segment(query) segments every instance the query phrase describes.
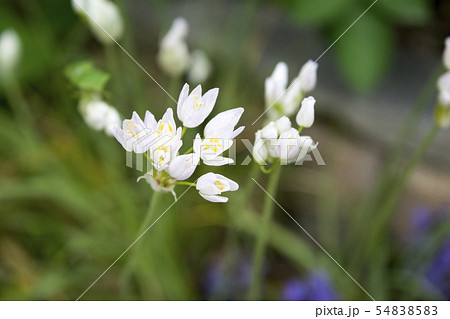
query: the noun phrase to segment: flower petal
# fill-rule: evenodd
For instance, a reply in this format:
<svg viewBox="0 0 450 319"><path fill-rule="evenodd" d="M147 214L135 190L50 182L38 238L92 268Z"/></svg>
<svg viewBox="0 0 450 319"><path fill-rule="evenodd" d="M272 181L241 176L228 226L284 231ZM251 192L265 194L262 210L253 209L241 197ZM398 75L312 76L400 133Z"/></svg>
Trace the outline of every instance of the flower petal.
<svg viewBox="0 0 450 319"><path fill-rule="evenodd" d="M209 195L203 194L200 192L199 191L200 196L201 196L205 199L211 202L219 202L223 203L228 201L228 198L223 196L215 195Z"/></svg>

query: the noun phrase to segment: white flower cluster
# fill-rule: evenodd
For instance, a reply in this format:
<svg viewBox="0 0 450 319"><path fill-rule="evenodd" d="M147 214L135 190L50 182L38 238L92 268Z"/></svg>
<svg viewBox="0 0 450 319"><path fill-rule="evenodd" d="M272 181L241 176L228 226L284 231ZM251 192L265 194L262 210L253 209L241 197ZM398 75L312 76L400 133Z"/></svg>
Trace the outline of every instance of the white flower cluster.
<svg viewBox="0 0 450 319"><path fill-rule="evenodd" d="M21 52L21 41L18 35L14 29L8 29L0 33L0 77L7 79L12 76L16 68L20 58Z"/></svg>
<svg viewBox="0 0 450 319"><path fill-rule="evenodd" d="M161 120L157 121L151 112L147 111L143 121L135 111L130 119L124 120L121 128L115 127L114 134L116 138L127 151L132 151L138 154L144 153L153 167L151 171L141 177L145 179L155 191L172 192L175 196L174 189L177 181L183 181L191 177L200 161L207 165L218 166L233 163L233 159L225 158L221 154L232 146L234 139L245 127L235 128L243 112L243 108L236 108L220 113L210 120L205 127L203 139L198 133L193 144L193 152L186 154L180 155L179 151L183 143L182 138L182 128L177 126L174 118L172 109L168 108ZM218 94L218 88L212 89L203 94L201 86L197 86L189 95L189 85L185 84L178 99L177 110L178 119L182 122L185 128L195 128L204 122L214 108ZM224 176L212 173L208 173L200 177L197 182L196 187L202 197L213 202L225 202L229 199L219 195L223 192L238 190L238 185Z"/></svg>
<svg viewBox="0 0 450 319"><path fill-rule="evenodd" d="M450 127L450 37L447 37L445 41L445 47L443 55L443 62L447 70L447 72L440 76L437 83L439 93L438 98L439 104L436 110L436 115L438 123L441 127Z"/></svg>
<svg viewBox="0 0 450 319"><path fill-rule="evenodd" d="M124 23L121 15L119 9L116 4L108 0L71 0L74 11L82 17L88 24L92 32L97 39L104 44L110 44L114 42L114 40L119 41L123 34L124 28Z"/></svg>
<svg viewBox="0 0 450 319"><path fill-rule="evenodd" d="M85 100L82 100L79 105L79 110L85 121L92 129L99 131L104 130L108 136L112 136L113 134L114 127L118 126L121 122L121 118L118 111L113 107L104 101L97 95Z"/></svg>
<svg viewBox="0 0 450 319"><path fill-rule="evenodd" d="M297 115L296 119L299 129L293 128L291 122L287 116L283 116L277 120L269 122L264 128L256 132L254 148L253 149L253 156L256 162L261 165L271 163L276 159L280 160L280 163L284 165L301 161L305 156L317 146L309 136L301 136L300 132L303 128L312 126L314 119L314 107L316 100L312 97L303 99L301 108Z"/></svg>
<svg viewBox="0 0 450 319"><path fill-rule="evenodd" d="M279 62L276 66L271 76L265 79L265 102L269 117L272 120L276 119L283 115L290 116L297 110L302 99L306 93L311 91L315 88L317 80L317 74L318 64L309 59L302 67L297 77L293 79L288 87L288 68L287 64L283 62Z"/></svg>
<svg viewBox="0 0 450 319"><path fill-rule="evenodd" d="M192 83L203 83L209 76L212 68L210 60L203 51L197 50L190 54L186 40L189 28L187 21L183 18L179 17L174 20L170 29L166 35L162 39L157 59L160 66L164 72L173 77L179 77L188 71L188 80Z"/></svg>

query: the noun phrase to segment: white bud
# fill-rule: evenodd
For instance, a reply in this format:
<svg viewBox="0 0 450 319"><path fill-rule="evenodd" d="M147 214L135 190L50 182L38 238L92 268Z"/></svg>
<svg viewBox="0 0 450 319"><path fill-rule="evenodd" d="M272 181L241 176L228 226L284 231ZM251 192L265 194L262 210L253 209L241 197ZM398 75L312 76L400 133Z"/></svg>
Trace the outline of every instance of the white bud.
<svg viewBox="0 0 450 319"><path fill-rule="evenodd" d="M110 44L114 42L114 40L119 41L123 34L124 28L124 24L119 9L115 3L107 0L72 0L72 5L76 13L77 13L86 18L92 31L96 38L104 44Z"/></svg>
<svg viewBox="0 0 450 319"><path fill-rule="evenodd" d="M450 72L447 72L439 77L437 84L439 93L439 101L444 107L450 106Z"/></svg>
<svg viewBox="0 0 450 319"><path fill-rule="evenodd" d="M157 59L160 66L166 73L172 76L177 77L181 76L189 67L190 63L190 57L188 47L185 41L188 30L188 24L184 18L178 18L174 20L171 28L161 41L160 48Z"/></svg>
<svg viewBox="0 0 450 319"><path fill-rule="evenodd" d="M279 134L281 134L287 131L292 128L291 122L288 117L284 116L283 116L275 122L275 125L277 129Z"/></svg>
<svg viewBox="0 0 450 319"><path fill-rule="evenodd" d="M318 64L311 60L308 60L303 66L300 71L299 75L300 79L299 80L301 84L301 88L303 92L308 92L312 91L315 87L317 82L317 74Z"/></svg>
<svg viewBox="0 0 450 319"><path fill-rule="evenodd" d="M296 121L299 126L307 128L311 127L314 122L314 107L316 100L311 96L306 98L302 101L302 103L301 107L296 117Z"/></svg>
<svg viewBox="0 0 450 319"><path fill-rule="evenodd" d="M105 102L96 98L88 101L83 102L80 106L80 111L86 123L93 129L98 131L105 130L105 133L110 136L113 136L114 131L114 127L121 125L121 119L119 114L116 109Z"/></svg>
<svg viewBox="0 0 450 319"><path fill-rule="evenodd" d="M197 84L206 81L210 74L212 68L211 63L208 57L202 50L197 50L192 53L191 58L191 64L188 76L189 82Z"/></svg>
<svg viewBox="0 0 450 319"><path fill-rule="evenodd" d="M105 121L104 120L109 110L109 106L106 102L102 101L91 101L84 105L83 104L81 111L85 121L89 126L95 130L101 131L100 130L104 129L105 125Z"/></svg>
<svg viewBox="0 0 450 319"><path fill-rule="evenodd" d="M267 141L261 137L261 130L258 130L255 134L255 141L252 153L255 160L259 165L265 165L267 161L269 158L269 151L267 145Z"/></svg>
<svg viewBox="0 0 450 319"><path fill-rule="evenodd" d="M21 50L21 41L17 33L12 29L7 29L0 34L0 76L5 77L10 77L16 68L20 58Z"/></svg>
<svg viewBox="0 0 450 319"><path fill-rule="evenodd" d="M118 111L113 107L110 106L106 114L104 121L105 121L105 125L104 130L105 128L105 133L109 136L113 136L114 134L114 128L120 126L121 124L121 118Z"/></svg>
<svg viewBox="0 0 450 319"><path fill-rule="evenodd" d="M276 139L278 136L278 130L275 124L275 122L269 122L261 131L261 137L265 139Z"/></svg>
<svg viewBox="0 0 450 319"><path fill-rule="evenodd" d="M443 60L444 64L449 71L450 69L450 37L447 37L445 41L445 47L443 55Z"/></svg>

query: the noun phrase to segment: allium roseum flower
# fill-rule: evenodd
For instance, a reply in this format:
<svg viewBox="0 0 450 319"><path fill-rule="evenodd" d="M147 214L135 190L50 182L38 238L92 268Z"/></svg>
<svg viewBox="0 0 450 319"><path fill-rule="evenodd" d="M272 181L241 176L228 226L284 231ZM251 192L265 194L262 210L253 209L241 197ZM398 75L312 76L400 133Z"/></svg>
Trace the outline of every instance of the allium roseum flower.
<svg viewBox="0 0 450 319"><path fill-rule="evenodd" d="M151 145L155 142L157 134L154 128L156 123L154 116L147 110L144 122L135 111L130 119L123 120L122 129L115 127L114 132L115 138L119 141L126 151L130 152L133 151L138 154L143 153L150 149Z"/></svg>
<svg viewBox="0 0 450 319"><path fill-rule="evenodd" d="M122 128L114 127L114 135L119 142L127 151L145 155L152 168L138 180L144 179L155 191L164 192L170 192L176 197L174 188L177 183L185 185L196 186L201 196L212 202L225 202L229 199L219 195L226 191L234 191L238 189L238 184L219 174L209 173L199 178L197 184L184 181L192 176L201 159L209 165L223 165L233 161L219 156L232 145L234 139L245 127L234 129L244 110L242 107L223 112L215 116L206 126L204 130L204 140L197 134L193 147L194 152L179 155L179 151L183 143L182 139L183 129L176 124L172 109L169 107L158 122L151 112L147 111L143 121L135 111L130 119L123 121ZM180 95L177 111L179 119L185 124L184 128L189 127L194 127L203 122L213 109L219 89L208 90L202 97L201 86L196 87L189 95L189 86L185 84ZM98 112L95 117L101 117L102 112ZM198 122L195 126L194 118Z"/></svg>
<svg viewBox="0 0 450 319"><path fill-rule="evenodd" d="M221 154L232 146L234 138L243 131L244 126L234 129L244 111L244 108L235 108L218 114L214 118L209 121L204 130L204 139L201 139L200 134L197 134L195 139L193 148L195 153L197 153L206 165L215 166L219 166L233 163L232 159L221 156Z"/></svg>
<svg viewBox="0 0 450 319"><path fill-rule="evenodd" d="M72 4L74 11L82 17L86 21L87 21L92 32L97 39L104 44L110 44L114 42L114 40L119 41L123 34L124 28L124 24L119 9L116 4L108 0L72 0Z"/></svg>
<svg viewBox="0 0 450 319"><path fill-rule="evenodd" d="M189 85L185 84L180 94L177 105L177 115L178 117L185 127L194 128L202 124L209 115L213 109L218 96L219 90L218 88L211 89L202 96L202 88L199 84L189 95Z"/></svg>
<svg viewBox="0 0 450 319"><path fill-rule="evenodd" d="M220 196L222 192L230 191L234 191L238 190L239 186L237 183L229 179L222 175L218 174L211 173L207 173L199 178L197 182L196 188L201 196L205 199L212 202L228 202L228 197Z"/></svg>
<svg viewBox="0 0 450 319"><path fill-rule="evenodd" d="M20 58L21 52L21 41L19 36L14 29L8 29L0 33L0 77L6 78L10 78L16 68Z"/></svg>
<svg viewBox="0 0 450 319"><path fill-rule="evenodd" d="M292 80L291 84L288 87L288 69L287 64L283 62L279 62L276 66L271 76L265 79L265 99L266 107L269 108L268 113L270 118L274 119L284 115L289 116L295 113L304 94L314 89L317 81L317 72L318 64L310 60L302 67L302 68L298 76Z"/></svg>
<svg viewBox="0 0 450 319"><path fill-rule="evenodd" d="M284 165L302 160L310 151L314 150L317 146L309 136L301 136L299 132L302 128L311 126L314 118L313 111L315 100L312 96L302 101L302 107L297 118L297 122L301 124L299 130L292 128L292 125L288 117L284 116L275 121L270 122L264 127L256 132L255 137L255 141L253 149L253 156L256 162L260 165L264 165L273 162L276 158Z"/></svg>

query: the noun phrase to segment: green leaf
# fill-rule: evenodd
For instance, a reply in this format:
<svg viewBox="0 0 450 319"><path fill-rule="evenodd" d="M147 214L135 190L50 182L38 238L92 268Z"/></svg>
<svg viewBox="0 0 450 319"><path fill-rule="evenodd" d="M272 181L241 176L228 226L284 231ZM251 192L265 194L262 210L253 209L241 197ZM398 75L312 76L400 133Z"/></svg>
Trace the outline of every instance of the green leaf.
<svg viewBox="0 0 450 319"><path fill-rule="evenodd" d="M391 30L390 25L373 15L369 12L362 17L339 39L332 50L336 52L339 65L345 78L353 88L359 91L367 91L373 88L385 73L390 63L393 50L393 34ZM341 21L339 26L333 28L332 35L332 41L336 40L355 20L362 11L355 14L347 15L348 18Z"/></svg>
<svg viewBox="0 0 450 319"><path fill-rule="evenodd" d="M340 17L345 10L351 5L351 0L297 0L292 3L290 8L292 17L296 20L301 23L316 25L322 25L326 24L335 19Z"/></svg>
<svg viewBox="0 0 450 319"><path fill-rule="evenodd" d="M102 92L104 87L110 78L109 74L101 70L95 68L91 62L87 61L82 61L70 65L66 68L65 73L68 78L72 83L80 89L90 91Z"/></svg>
<svg viewBox="0 0 450 319"><path fill-rule="evenodd" d="M414 25L420 25L430 21L431 17L431 12L430 1L426 0L390 0L386 1L379 1L378 8L379 11L385 13L385 15L392 19L395 23L399 22Z"/></svg>

